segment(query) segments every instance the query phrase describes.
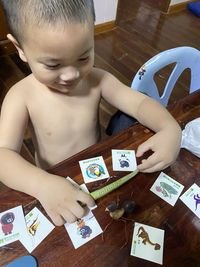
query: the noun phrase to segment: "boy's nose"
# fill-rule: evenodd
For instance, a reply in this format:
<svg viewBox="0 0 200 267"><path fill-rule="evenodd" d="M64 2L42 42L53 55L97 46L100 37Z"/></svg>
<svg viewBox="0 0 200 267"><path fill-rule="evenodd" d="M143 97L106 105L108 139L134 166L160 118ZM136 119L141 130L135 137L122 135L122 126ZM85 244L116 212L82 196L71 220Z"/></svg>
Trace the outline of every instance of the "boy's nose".
<svg viewBox="0 0 200 267"><path fill-rule="evenodd" d="M75 79L79 78L80 74L77 68L72 67L68 67L64 69L63 69L61 74L60 75L60 80L65 81L75 80Z"/></svg>

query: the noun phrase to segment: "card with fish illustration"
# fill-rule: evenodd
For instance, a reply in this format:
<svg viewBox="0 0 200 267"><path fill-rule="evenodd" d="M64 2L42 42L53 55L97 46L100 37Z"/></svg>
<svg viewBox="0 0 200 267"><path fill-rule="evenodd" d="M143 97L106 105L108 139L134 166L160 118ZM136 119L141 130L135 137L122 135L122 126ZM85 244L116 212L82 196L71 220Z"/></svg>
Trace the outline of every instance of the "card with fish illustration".
<svg viewBox="0 0 200 267"><path fill-rule="evenodd" d="M137 164L136 160L135 151L133 150L119 150L113 149L112 152L112 160L113 170L118 171L133 171L137 169Z"/></svg>
<svg viewBox="0 0 200 267"><path fill-rule="evenodd" d="M102 156L97 157L80 161L79 162L79 163L82 173L85 184L86 183L94 182L95 181L104 179L109 177L109 174Z"/></svg>
<svg viewBox="0 0 200 267"><path fill-rule="evenodd" d="M83 218L79 219L74 223L68 224L70 223L66 223L65 226L66 229L71 240L73 244L75 249L76 249L88 242L103 232L99 224L91 211L89 211L89 213L85 216Z"/></svg>
<svg viewBox="0 0 200 267"><path fill-rule="evenodd" d="M180 198L187 207L200 219L200 187L196 184L194 183Z"/></svg>
<svg viewBox="0 0 200 267"><path fill-rule="evenodd" d="M0 213L0 247L11 243L16 241L20 239L21 235L25 232L26 234L26 224L25 222L23 210L21 205L16 207Z"/></svg>
<svg viewBox="0 0 200 267"><path fill-rule="evenodd" d="M135 223L132 241L131 251L130 255L147 260L153 262L157 263L162 265L163 261L163 257L164 237L164 230L152 227L144 224L136 223Z"/></svg>
<svg viewBox="0 0 200 267"><path fill-rule="evenodd" d="M28 251L30 254L46 237L55 227L41 212L37 207L34 207L25 217L26 224L27 226L27 230L29 237L23 236L24 237L20 238L20 241L23 245Z"/></svg>
<svg viewBox="0 0 200 267"><path fill-rule="evenodd" d="M150 190L162 199L169 203L170 205L174 206L180 195L184 187L184 186L169 176L162 172L160 174L153 185L152 186Z"/></svg>
<svg viewBox="0 0 200 267"><path fill-rule="evenodd" d="M87 187L84 183L80 185L78 184L72 179L68 176L69 177L66 177L67 180L71 182L74 186L83 191L89 194L90 193ZM98 207L97 206L96 204L95 206L89 208L91 209L89 210L93 210Z"/></svg>

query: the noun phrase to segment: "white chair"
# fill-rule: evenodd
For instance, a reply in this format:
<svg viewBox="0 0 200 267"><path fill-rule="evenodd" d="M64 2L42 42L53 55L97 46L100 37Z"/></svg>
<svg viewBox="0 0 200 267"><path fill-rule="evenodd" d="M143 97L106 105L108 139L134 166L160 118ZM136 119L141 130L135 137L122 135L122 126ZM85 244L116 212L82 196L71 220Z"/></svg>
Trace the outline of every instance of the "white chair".
<svg viewBox="0 0 200 267"><path fill-rule="evenodd" d="M175 85L178 79L183 72L185 70L189 68L191 72L191 79L190 83L189 94L200 88L200 51L194 48L190 47L179 47L171 49L162 52L156 55L146 62L140 69L135 76L130 87L145 94L159 101L162 105L167 106L170 96ZM157 86L154 80L155 74L163 68L175 62L175 67L171 73L169 78L163 91L163 93L160 97Z"/></svg>

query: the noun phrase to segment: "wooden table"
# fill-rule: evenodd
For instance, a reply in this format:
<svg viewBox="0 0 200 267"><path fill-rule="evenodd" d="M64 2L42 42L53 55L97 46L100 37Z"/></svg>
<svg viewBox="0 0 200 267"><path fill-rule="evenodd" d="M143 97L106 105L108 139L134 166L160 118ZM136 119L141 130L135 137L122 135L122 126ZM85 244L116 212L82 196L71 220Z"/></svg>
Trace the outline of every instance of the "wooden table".
<svg viewBox="0 0 200 267"><path fill-rule="evenodd" d="M179 199L173 207L158 197L149 190L160 172L149 174L139 173L136 177L119 189L111 193L97 202L98 206L94 213L103 230L112 219L106 211L105 213L105 208L110 202L119 198L120 202L132 198L137 204L137 208L134 213L128 216L128 220L126 224L126 231L128 238L128 243L123 247L126 241L125 234L125 224L122 220L112 222L103 235L104 241L100 235L75 251L72 244L64 227L56 227L51 233L35 250L32 254L37 258L40 267L44 266L95 267L121 267L138 266L147 267L159 265L141 259L130 256L131 243L133 230L133 223L137 222L160 228L165 230L164 253L164 262L163 266L172 267L200 266L200 221ZM64 177L69 176L74 178L79 183L83 182L78 162L80 160L102 155L104 159L111 176L115 175L118 179L127 173L112 171L111 158L111 149L136 149L140 143L149 138L152 133L138 124L124 131L119 134L90 147L67 160L50 169L50 172L60 175ZM195 156L188 151L181 149L179 156L175 163L163 171L185 186L184 191L186 190L194 183L200 186L200 159ZM171 112L183 129L186 123L200 116L200 91L197 91L178 102L169 108ZM31 197L13 190L8 189L0 195L0 203L1 211L22 204L26 212L35 206L41 207L39 203ZM0 248L0 266L22 255L29 254L18 241L5 248ZM90 185L89 187L90 191L103 182L104 181Z"/></svg>

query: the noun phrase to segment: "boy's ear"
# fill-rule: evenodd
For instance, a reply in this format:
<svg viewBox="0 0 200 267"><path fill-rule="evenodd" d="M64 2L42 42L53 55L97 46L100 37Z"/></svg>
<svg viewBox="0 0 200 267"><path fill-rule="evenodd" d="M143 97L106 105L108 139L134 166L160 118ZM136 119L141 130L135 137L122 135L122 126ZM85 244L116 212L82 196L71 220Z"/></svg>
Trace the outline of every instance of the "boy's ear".
<svg viewBox="0 0 200 267"><path fill-rule="evenodd" d="M16 48L18 52L19 56L20 57L22 61L27 62L27 61L26 57L22 48L18 42L12 34L8 34L7 37L13 44Z"/></svg>

